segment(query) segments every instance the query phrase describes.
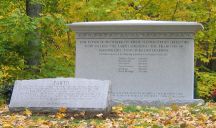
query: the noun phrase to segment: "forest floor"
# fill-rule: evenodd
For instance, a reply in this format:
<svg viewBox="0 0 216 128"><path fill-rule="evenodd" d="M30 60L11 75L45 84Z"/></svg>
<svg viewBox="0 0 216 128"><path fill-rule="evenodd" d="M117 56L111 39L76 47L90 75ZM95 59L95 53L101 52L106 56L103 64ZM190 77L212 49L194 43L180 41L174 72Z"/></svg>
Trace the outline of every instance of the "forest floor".
<svg viewBox="0 0 216 128"><path fill-rule="evenodd" d="M2 105L0 108L0 128L21 128L25 127L40 128L51 128L49 127L58 128L93 128L116 128L120 127L131 128L147 128L145 127L154 128L164 128L162 127L171 128L216 128L216 103L210 103L210 102L203 105L188 105L180 106L174 105L163 107L126 106L121 105L112 107L112 112L108 115L98 114L89 118L84 112L76 113L77 114L71 113L67 113L65 108L60 108L58 113L52 114L39 114L33 113L27 109L23 112L15 113L9 112L8 105Z"/></svg>

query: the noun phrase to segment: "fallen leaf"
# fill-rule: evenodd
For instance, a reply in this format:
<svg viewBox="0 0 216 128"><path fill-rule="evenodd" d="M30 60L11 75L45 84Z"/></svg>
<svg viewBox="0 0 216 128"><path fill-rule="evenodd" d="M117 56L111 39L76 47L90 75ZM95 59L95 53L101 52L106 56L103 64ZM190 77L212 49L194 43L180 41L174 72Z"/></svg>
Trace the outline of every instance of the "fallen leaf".
<svg viewBox="0 0 216 128"><path fill-rule="evenodd" d="M100 118L104 117L103 116L103 114L102 113L95 115Z"/></svg>
<svg viewBox="0 0 216 128"><path fill-rule="evenodd" d="M58 111L58 112L63 113L64 113L68 110L67 109L66 107L60 107Z"/></svg>
<svg viewBox="0 0 216 128"><path fill-rule="evenodd" d="M33 114L32 113L29 109L26 108L23 114L27 116L28 117L29 117Z"/></svg>
<svg viewBox="0 0 216 128"><path fill-rule="evenodd" d="M66 115L66 114L58 112L58 114L57 112L55 116L57 119L61 119L65 117Z"/></svg>
<svg viewBox="0 0 216 128"><path fill-rule="evenodd" d="M3 128L12 128L14 127L10 124L6 124L8 123L4 124L3 123Z"/></svg>

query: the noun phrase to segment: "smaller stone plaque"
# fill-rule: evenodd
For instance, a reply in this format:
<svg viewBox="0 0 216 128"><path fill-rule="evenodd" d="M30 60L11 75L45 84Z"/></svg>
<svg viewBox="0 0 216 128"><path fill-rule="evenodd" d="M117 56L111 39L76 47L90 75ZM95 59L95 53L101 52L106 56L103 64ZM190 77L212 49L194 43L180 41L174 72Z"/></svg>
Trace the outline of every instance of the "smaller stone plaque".
<svg viewBox="0 0 216 128"><path fill-rule="evenodd" d="M106 80L98 80L75 78L54 78L52 79L48 79L26 80L17 80L15 83L10 103L9 107L11 111L19 111L27 108L35 112L56 112L59 108L63 107L67 108L69 112L75 111L98 112L107 112L111 109L110 102L110 81Z"/></svg>

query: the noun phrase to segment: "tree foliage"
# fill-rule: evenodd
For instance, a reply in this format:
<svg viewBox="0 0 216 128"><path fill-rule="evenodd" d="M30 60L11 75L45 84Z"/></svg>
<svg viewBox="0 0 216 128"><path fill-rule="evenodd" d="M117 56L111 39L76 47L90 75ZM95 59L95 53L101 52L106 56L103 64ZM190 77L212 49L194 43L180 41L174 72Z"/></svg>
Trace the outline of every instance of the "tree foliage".
<svg viewBox="0 0 216 128"><path fill-rule="evenodd" d="M201 81L205 79L206 77L205 73L198 73L201 72L210 72L214 74L216 70L216 55L215 51L216 47L216 1L214 0L81 0L83 1L77 0L32 0L32 1L42 5L42 12L40 13L40 17L32 18L26 15L26 0L4 0L4 2L0 2L0 87L11 85L15 79L30 79L46 77L73 76L74 74L75 46L74 33L69 31L66 25L68 23L83 21L96 21L119 20L129 20L133 19L146 20L164 20L187 21L194 21L202 23L204 25L205 29L196 35L195 44L195 53L196 73L198 77L198 86L204 86L209 83L206 80L204 85ZM28 42L34 40L35 37L29 34L36 31L39 33L41 38L40 44L42 51L41 61L40 65L33 67L40 71L36 73L33 73L26 70L28 67L26 60L31 51L28 47ZM211 84L214 90L216 84ZM216 82L214 78L213 83Z"/></svg>

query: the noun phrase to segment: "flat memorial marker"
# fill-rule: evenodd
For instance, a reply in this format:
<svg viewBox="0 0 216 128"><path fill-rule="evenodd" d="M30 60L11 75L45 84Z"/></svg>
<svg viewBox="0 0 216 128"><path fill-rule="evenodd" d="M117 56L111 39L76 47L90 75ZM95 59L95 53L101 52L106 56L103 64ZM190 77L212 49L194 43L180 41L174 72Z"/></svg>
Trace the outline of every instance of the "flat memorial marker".
<svg viewBox="0 0 216 128"><path fill-rule="evenodd" d="M49 79L27 80L17 80L14 87L9 107L11 111L19 111L28 108L33 111L40 112L53 112L57 111L60 107L66 107L70 111L79 111L102 112L108 112L110 109L110 97L109 95L110 81L104 80L93 80L85 79L63 78L55 78L53 79Z"/></svg>

